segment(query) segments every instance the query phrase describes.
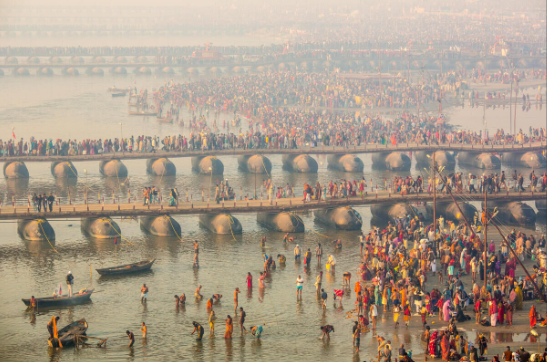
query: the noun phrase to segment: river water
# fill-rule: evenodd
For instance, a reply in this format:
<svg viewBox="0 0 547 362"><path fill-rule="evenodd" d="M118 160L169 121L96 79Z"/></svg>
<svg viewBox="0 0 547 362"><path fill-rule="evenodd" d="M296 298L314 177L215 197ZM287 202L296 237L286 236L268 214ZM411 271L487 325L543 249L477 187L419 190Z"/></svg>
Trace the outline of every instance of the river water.
<svg viewBox="0 0 547 362"><path fill-rule="evenodd" d="M152 237L142 232L137 221L117 220L124 236L132 243L92 239L81 233L79 220L51 220L56 235L55 250L47 243L22 241L17 234L15 222L0 222L0 261L0 359L8 361L89 361L99 358L103 360L171 360L175 359L245 361L268 359L279 361L291 360L296 356L315 360L335 359L360 361L371 357L366 348L374 348L376 342L368 335L363 338L361 356L354 357L350 337L352 321L346 318L346 312L353 308L353 301L346 300L342 309L333 309L331 296L326 315L316 299L313 284L319 269L314 260L309 273L291 260L293 246L283 247L281 234L265 230L256 223L256 214L237 214L245 232L239 236L216 236L199 227L197 216L174 216L182 226L183 243L176 239ZM173 125L158 124L153 118L127 116L125 98L113 98L105 91L109 86L148 88L157 88L172 77L90 77L83 75L77 78L61 77L3 77L0 94L0 138L11 138L12 128L18 138L97 138L145 135L189 134L189 129ZM212 179L191 173L190 159L172 159L177 167L177 177L153 177L146 174L144 160L126 161L130 180L111 180L99 176L98 162L74 163L81 177L76 181L54 180L48 163L27 163L30 180L7 180L0 183L0 194L5 203L15 198L20 206L26 204L29 192L52 192L66 199L69 192L76 201L82 202L85 185L92 189L90 199L95 203L99 194L126 199L130 190L133 196L145 186L157 185L164 191L177 186L184 198L186 191L194 198L207 197ZM326 276L326 290L341 288L343 271L354 271L358 264L358 232L334 231L314 222L313 213L301 215L307 232L297 235L296 241L305 250L323 242L325 254L334 252L330 240L343 239L344 248L337 255L337 274ZM282 170L280 156L272 156L272 179L275 185L292 184L299 193L305 182L366 178L370 185L381 186L396 174L372 170L370 155L360 155L365 163L364 174L346 174L327 170L326 156L317 156L319 172L313 175L294 174ZM61 315L61 326L85 317L89 324L89 336L108 337L108 349L93 349L54 351L48 350L46 324L53 315ZM91 304L29 314L20 299L50 295L62 283L69 269L75 275L75 290L87 287L95 288ZM233 315L232 292L238 285L241 289L240 304L248 313L247 325L266 324L263 340L257 341L248 336L241 337L236 326L233 341L225 341L223 321L228 313ZM205 301L196 304L191 294L200 283L204 296L220 293L226 297L214 308L218 317L216 337L197 342L191 334L194 319L206 326ZM93 269L132 262L151 258L156 259L152 273L119 279L101 279ZM257 289L258 272L262 270L260 239L265 235L268 239L266 254L285 253L288 257L287 266L273 272L264 294ZM225 167L224 176L239 194L252 194L255 182L260 185L264 176L247 175L238 171L236 157L221 157ZM482 109L466 108L447 111L451 122L475 130L482 130ZM421 351L418 335L401 331L386 331L394 346L404 342L408 348ZM533 110L525 113L519 109L517 116L522 125L545 126L545 112ZM508 115L508 110L487 110L488 127L492 133ZM305 279L303 303L296 303L294 281L300 273ZM329 342L319 340L319 326L327 323L335 326L336 331ZM192 269L192 239L201 243L200 269ZM189 300L185 308L176 310L173 295L186 293ZM370 208L358 206L366 231L371 224ZM142 282L150 287L148 305L141 305L139 298ZM149 338L143 344L137 329L144 320L149 329ZM127 348L126 329L134 331L138 339L133 349ZM255 278L255 288L249 293L245 287L246 272L251 272ZM423 173L413 165L411 175ZM185 77L175 76L175 81L187 81ZM478 174L481 170L461 170Z"/></svg>

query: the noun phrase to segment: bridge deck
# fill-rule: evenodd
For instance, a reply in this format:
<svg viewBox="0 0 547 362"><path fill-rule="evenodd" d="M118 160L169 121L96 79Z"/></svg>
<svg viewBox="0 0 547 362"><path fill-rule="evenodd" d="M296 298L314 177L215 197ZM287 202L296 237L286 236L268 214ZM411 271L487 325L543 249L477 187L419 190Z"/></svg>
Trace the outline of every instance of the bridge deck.
<svg viewBox="0 0 547 362"><path fill-rule="evenodd" d="M341 147L333 146L305 147L294 149L279 149L275 148L247 149L240 148L217 150L188 150L167 152L163 151L148 153L129 152L121 153L122 152L90 155L56 156L13 156L0 158L5 162L12 162L16 161L33 162L86 161L99 161L117 159L148 159L166 157L171 158L192 157L242 155L251 155L260 154L264 155L283 154L297 155L302 154L349 154L390 152L397 151L401 152L420 151L433 151L440 150L451 151L492 152L510 152L545 151L547 146L544 142L536 142L519 145L498 145L456 144L424 145L403 143L395 145L365 144L358 146Z"/></svg>
<svg viewBox="0 0 547 362"><path fill-rule="evenodd" d="M102 216L117 217L176 215L215 214L224 212L239 213L273 212L292 211L304 211L323 208L329 208L341 206L359 206L390 202L433 202L433 195L426 193L418 194L402 195L391 194L386 190L377 192L370 192L364 197L357 196L344 199L338 199L323 201L304 202L301 197L272 200L242 200L221 202L217 204L215 201L181 202L175 207L170 207L165 204L145 205L138 203L104 204L55 205L52 212L34 212L32 207L16 206L5 206L0 208L0 220L47 218L47 219L74 218L90 218ZM546 199L547 192L539 192L509 193L508 192L488 195L489 201L528 201ZM461 195L455 194L457 201L460 196L465 196L465 201L482 201L485 197L480 194L469 194ZM453 202L449 195L437 193L437 202Z"/></svg>

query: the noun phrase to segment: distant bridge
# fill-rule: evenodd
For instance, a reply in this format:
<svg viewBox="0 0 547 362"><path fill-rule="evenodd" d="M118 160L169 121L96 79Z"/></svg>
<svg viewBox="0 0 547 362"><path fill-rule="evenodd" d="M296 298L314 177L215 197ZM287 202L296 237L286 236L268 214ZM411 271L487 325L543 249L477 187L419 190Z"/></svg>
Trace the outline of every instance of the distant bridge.
<svg viewBox="0 0 547 362"><path fill-rule="evenodd" d="M468 144L432 144L400 143L395 145L387 144L363 144L359 146L327 146L292 148L249 148L245 149L241 148L229 149L168 151L146 152L118 152L89 155L55 156L51 155L29 156L9 156L0 158L0 160L7 163L16 161L25 162L101 161L170 158L199 157L215 156L264 155L294 155L307 154L326 155L333 154L337 155L369 153L411 152L420 151L452 151L459 152L463 151L475 153L487 152L492 153L517 152L526 152L530 151L541 152L546 151L547 145L544 141L524 144L492 145Z"/></svg>

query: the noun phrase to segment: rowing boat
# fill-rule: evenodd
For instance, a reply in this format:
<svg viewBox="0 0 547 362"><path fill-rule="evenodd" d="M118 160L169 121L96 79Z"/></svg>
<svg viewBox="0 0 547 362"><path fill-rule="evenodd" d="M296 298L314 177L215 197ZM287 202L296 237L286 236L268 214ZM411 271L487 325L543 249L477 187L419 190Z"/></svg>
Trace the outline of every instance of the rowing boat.
<svg viewBox="0 0 547 362"><path fill-rule="evenodd" d="M129 116L130 115L141 116L156 116L157 114L157 112L152 112L154 111L149 112L139 111L128 111Z"/></svg>
<svg viewBox="0 0 547 362"><path fill-rule="evenodd" d="M122 97L126 95L127 94L127 90L119 92L114 92L111 94L113 98L114 97Z"/></svg>
<svg viewBox="0 0 547 362"><path fill-rule="evenodd" d="M169 117L161 118L157 118L157 121L161 123L173 123L173 117L171 116Z"/></svg>
<svg viewBox="0 0 547 362"><path fill-rule="evenodd" d="M93 293L93 289L81 291L80 293L74 294L70 297L66 296L50 297L40 298L36 298L36 308L55 307L59 307L77 305L86 303L90 301L91 294ZM25 305L30 306L30 299L22 299Z"/></svg>
<svg viewBox="0 0 547 362"><path fill-rule="evenodd" d="M130 274L144 272L149 271L154 263L155 259L151 259L149 260L141 261L136 263L124 265L117 266L108 268L96 269L97 272L102 276L114 276Z"/></svg>
<svg viewBox="0 0 547 362"><path fill-rule="evenodd" d="M112 87L108 88L108 91L112 93L122 92L126 92L131 89L130 87L126 88L121 88Z"/></svg>
<svg viewBox="0 0 547 362"><path fill-rule="evenodd" d="M59 345L58 340L60 340L63 347L72 346L76 343L77 336L85 336L88 328L88 325L85 319L81 319L68 325L58 331L58 339L48 339L48 344L52 347L58 347Z"/></svg>

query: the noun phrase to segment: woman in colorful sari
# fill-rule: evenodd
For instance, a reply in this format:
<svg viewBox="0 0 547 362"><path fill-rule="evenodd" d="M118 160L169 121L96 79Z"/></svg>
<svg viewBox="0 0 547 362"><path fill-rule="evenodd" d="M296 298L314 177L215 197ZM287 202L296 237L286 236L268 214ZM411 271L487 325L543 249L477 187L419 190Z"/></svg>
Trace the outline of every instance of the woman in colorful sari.
<svg viewBox="0 0 547 362"><path fill-rule="evenodd" d="M443 319L446 323L447 322L450 320L450 300L446 300L444 303L443 308Z"/></svg>
<svg viewBox="0 0 547 362"><path fill-rule="evenodd" d="M225 339L230 339L232 338L233 328L233 321L231 316L229 315L228 315L226 320L226 324Z"/></svg>
<svg viewBox="0 0 547 362"><path fill-rule="evenodd" d="M498 308L496 303L494 299L493 301L492 299L491 304L489 309L490 321L491 326L495 327L497 323L498 315Z"/></svg>
<svg viewBox="0 0 547 362"><path fill-rule="evenodd" d="M513 306L509 303L505 303L504 307L506 312L506 314L507 324L511 326L512 324L513 310Z"/></svg>
<svg viewBox="0 0 547 362"><path fill-rule="evenodd" d="M441 340L442 358L443 361L447 361L449 360L450 348L450 344L448 335L446 333L442 336Z"/></svg>
<svg viewBox="0 0 547 362"><path fill-rule="evenodd" d="M501 302L499 302L498 305L498 324L502 325L504 324L505 308L503 303Z"/></svg>
<svg viewBox="0 0 547 362"><path fill-rule="evenodd" d="M434 357L436 357L436 340L438 335L438 331L434 331L430 338L429 343L429 354Z"/></svg>
<svg viewBox="0 0 547 362"><path fill-rule="evenodd" d="M530 327L533 328L537 323L537 313L535 305L532 305L529 313Z"/></svg>
<svg viewBox="0 0 547 362"><path fill-rule="evenodd" d="M521 288L518 284L515 288L516 295L516 310L522 310L523 308L523 293Z"/></svg>

